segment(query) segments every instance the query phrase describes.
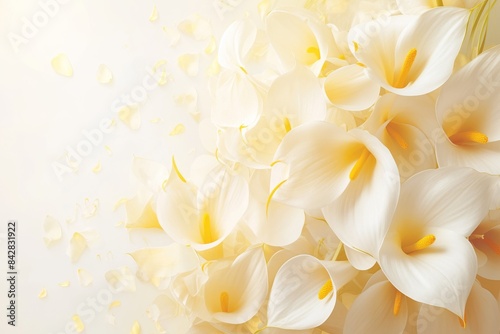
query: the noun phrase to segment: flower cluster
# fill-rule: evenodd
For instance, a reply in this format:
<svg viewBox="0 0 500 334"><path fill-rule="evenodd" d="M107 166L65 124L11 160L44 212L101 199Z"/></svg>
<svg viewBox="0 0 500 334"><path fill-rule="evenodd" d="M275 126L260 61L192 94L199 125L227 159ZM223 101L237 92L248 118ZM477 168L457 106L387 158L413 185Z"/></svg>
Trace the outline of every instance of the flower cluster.
<svg viewBox="0 0 500 334"><path fill-rule="evenodd" d="M211 118L217 138L216 151L197 160L190 177L173 162L170 173L153 163L136 159L136 172L143 178L146 189L139 199L128 203L129 219L141 219L160 226L175 243L166 249L152 249L139 262L139 275L163 290L152 311L160 331L179 333L500 333L500 47L484 48L488 15L495 1L418 1L264 0L259 3L260 20L249 18L232 23L221 37L218 50L219 74L209 83L213 102Z"/></svg>

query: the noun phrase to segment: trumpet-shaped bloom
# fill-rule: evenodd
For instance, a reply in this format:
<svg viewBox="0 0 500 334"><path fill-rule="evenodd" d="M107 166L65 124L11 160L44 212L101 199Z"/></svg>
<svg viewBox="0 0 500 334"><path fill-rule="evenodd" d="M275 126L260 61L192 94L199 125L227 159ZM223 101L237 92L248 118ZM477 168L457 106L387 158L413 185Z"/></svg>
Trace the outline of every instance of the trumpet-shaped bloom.
<svg viewBox="0 0 500 334"><path fill-rule="evenodd" d="M500 309L494 296L477 282L475 282L468 297L465 312L464 319L459 318L451 312L428 305L423 305L419 313L417 324L418 334L464 333L464 334L487 333L498 333L500 330L500 320L498 316L500 313Z"/></svg>
<svg viewBox="0 0 500 334"><path fill-rule="evenodd" d="M500 85L500 45L485 52L476 58L452 76L448 82L444 85L439 96L436 107L438 121L443 130L437 133L436 146L437 159L440 166L462 166L471 167L479 171L500 175L500 96L497 92Z"/></svg>
<svg viewBox="0 0 500 334"><path fill-rule="evenodd" d="M488 212L493 193L491 176L466 168L444 168L420 172L403 183L399 202L389 231L379 254L379 263L387 278L402 293L416 301L445 308L463 318L467 297L474 281L477 270L476 256L472 247L466 238L479 224Z"/></svg>
<svg viewBox="0 0 500 334"><path fill-rule="evenodd" d="M158 219L165 232L175 241L182 244L191 246L196 250L201 251L213 248L221 243L233 229L242 217L248 205L248 185L245 179L234 172L223 167L216 167L206 178L205 182L198 190L181 175L174 163L174 167L164 190L159 195L157 206Z"/></svg>
<svg viewBox="0 0 500 334"><path fill-rule="evenodd" d="M275 10L268 14L266 21L266 25L267 31L271 44L281 60L284 70L288 71L300 64L310 67L315 75L319 75L327 59L340 55L331 32L329 28L318 20L311 12L303 11L297 9L293 11L279 10Z"/></svg>
<svg viewBox="0 0 500 334"><path fill-rule="evenodd" d="M363 125L364 128L378 137L381 141L390 151L398 166L399 174L403 180L420 171L427 169L432 169L437 167L435 155L434 144L430 138L432 133L439 127L435 120L434 101L427 96L411 97L398 96L392 93L388 93L381 97L377 103L373 112Z"/></svg>
<svg viewBox="0 0 500 334"><path fill-rule="evenodd" d="M407 325L408 319L412 311L418 308L418 304L407 297L395 288L385 277L380 270L369 279L362 292L355 300L348 312L344 329L344 333L361 334L365 333L382 334L398 334L403 332Z"/></svg>
<svg viewBox="0 0 500 334"><path fill-rule="evenodd" d="M349 45L355 57L365 65L369 76L378 81L381 86L389 91L401 95L413 96L426 94L440 87L452 74L454 63L463 41L470 12L464 9L449 7L440 7L428 11L419 16L394 16L381 20L373 21L356 26L349 31Z"/></svg>
<svg viewBox="0 0 500 334"><path fill-rule="evenodd" d="M284 203L307 209L322 208L324 216L338 237L349 247L358 249L376 256L389 225L390 220L397 202L399 191L399 178L396 164L386 147L376 138L365 131L357 129L347 132L332 124L324 122L311 122L298 127L287 134L275 155L276 162L272 168L273 198Z"/></svg>
<svg viewBox="0 0 500 334"><path fill-rule="evenodd" d="M309 255L298 255L285 262L276 275L270 294L268 306L268 327L275 327L283 329L299 330L312 328L321 325L331 314L336 302L336 292L354 277L358 273L349 263L340 261L321 261Z"/></svg>
<svg viewBox="0 0 500 334"><path fill-rule="evenodd" d="M248 250L236 258L234 262L228 267L214 272L209 276L204 288L204 301L209 314L216 320L231 324L238 324L246 322L254 316L259 310L267 295L268 287L267 266L261 246L253 249Z"/></svg>
<svg viewBox="0 0 500 334"><path fill-rule="evenodd" d="M256 125L252 127L245 127L226 129L219 134L218 147L221 154L228 159L240 162L249 167L260 169L269 167L278 146L287 132L301 124L314 120L324 120L326 116L326 105L318 79L306 67L299 65L291 71L277 78L270 87L264 108L264 111Z"/></svg>

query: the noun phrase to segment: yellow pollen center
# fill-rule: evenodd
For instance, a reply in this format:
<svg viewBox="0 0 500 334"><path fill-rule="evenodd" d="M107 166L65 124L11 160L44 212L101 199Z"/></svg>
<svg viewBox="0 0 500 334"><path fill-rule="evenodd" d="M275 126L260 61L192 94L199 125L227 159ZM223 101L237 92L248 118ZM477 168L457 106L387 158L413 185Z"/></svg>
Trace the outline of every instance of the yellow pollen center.
<svg viewBox="0 0 500 334"><path fill-rule="evenodd" d="M473 143L484 144L488 143L488 137L484 134L480 132L474 131L463 131L465 132L461 132L451 135L449 138L453 143L458 145L463 144L469 144Z"/></svg>
<svg viewBox="0 0 500 334"><path fill-rule="evenodd" d="M393 312L394 316L397 316L400 310L402 299L402 293L399 291L397 291L395 297L393 309Z"/></svg>
<svg viewBox="0 0 500 334"><path fill-rule="evenodd" d="M405 246L401 249L407 254L409 254L416 251L422 250L430 246L435 242L436 238L434 235L430 234L422 238L416 242L410 245L406 246Z"/></svg>
<svg viewBox="0 0 500 334"><path fill-rule="evenodd" d="M365 148L362 153L361 155L358 159L350 172L349 176L350 180L355 180L358 176L362 169L362 168L368 159L372 154Z"/></svg>
<svg viewBox="0 0 500 334"><path fill-rule="evenodd" d="M202 220L200 226L200 232L203 242L203 243L207 244L212 242L214 241L213 239L211 227L211 221L210 216L208 213L204 213L202 217Z"/></svg>
<svg viewBox="0 0 500 334"><path fill-rule="evenodd" d="M291 125L289 120L286 116L283 120L284 126L287 133L291 130Z"/></svg>
<svg viewBox="0 0 500 334"><path fill-rule="evenodd" d="M408 144L398 130L397 131L397 126L391 123L387 124L386 129L387 132L390 136L401 148L406 149L407 149L409 145Z"/></svg>
<svg viewBox="0 0 500 334"><path fill-rule="evenodd" d="M308 48L307 48L306 52L310 54L312 54L318 59L320 59L320 52L318 47L312 46Z"/></svg>
<svg viewBox="0 0 500 334"><path fill-rule="evenodd" d="M333 290L333 284L331 279L329 279L320 289L318 293L318 296L319 300L322 300L328 296Z"/></svg>
<svg viewBox="0 0 500 334"><path fill-rule="evenodd" d="M417 54L417 50L415 48L411 48L413 49L409 50L406 56L403 64L400 71L398 80L396 82L394 86L396 88L403 88L407 86L409 82L408 81L408 76L411 69L414 63Z"/></svg>
<svg viewBox="0 0 500 334"><path fill-rule="evenodd" d="M220 301L221 311L226 313L229 312L229 297L228 293L224 291L225 292L221 292L220 297Z"/></svg>
<svg viewBox="0 0 500 334"><path fill-rule="evenodd" d="M489 237L485 235L483 239L485 244L493 250L496 254L500 255L500 245L499 245L493 240Z"/></svg>

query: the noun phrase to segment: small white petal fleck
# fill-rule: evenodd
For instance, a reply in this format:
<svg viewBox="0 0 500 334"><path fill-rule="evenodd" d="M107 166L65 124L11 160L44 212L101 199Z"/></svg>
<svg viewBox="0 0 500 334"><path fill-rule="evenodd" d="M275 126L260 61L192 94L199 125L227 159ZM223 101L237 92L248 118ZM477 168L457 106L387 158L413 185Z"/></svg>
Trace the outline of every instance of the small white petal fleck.
<svg viewBox="0 0 500 334"><path fill-rule="evenodd" d="M118 116L120 120L132 130L136 130L140 128L141 124L141 118L138 106L136 105L129 105L122 107L118 112Z"/></svg>
<svg viewBox="0 0 500 334"><path fill-rule="evenodd" d="M71 238L69 243L69 247L67 253L73 263L79 260L84 251L87 247L87 242L85 238L81 233L77 232L75 232Z"/></svg>
<svg viewBox="0 0 500 334"><path fill-rule="evenodd" d="M57 55L52 59L51 64L53 68L56 73L62 76L70 77L73 76L73 68L69 59L66 54L61 53Z"/></svg>
<svg viewBox="0 0 500 334"><path fill-rule="evenodd" d="M113 75L111 71L106 65L102 64L101 63L98 67L97 74L97 81L103 84L107 84L111 83L113 79Z"/></svg>
<svg viewBox="0 0 500 334"><path fill-rule="evenodd" d="M178 57L178 64L181 69L189 76L193 77L197 75L199 71L199 58L200 58L199 54L184 54Z"/></svg>
<svg viewBox="0 0 500 334"><path fill-rule="evenodd" d="M93 277L89 272L84 269L81 268L77 270L79 280L81 285L85 287L90 285L93 281Z"/></svg>
<svg viewBox="0 0 500 334"><path fill-rule="evenodd" d="M61 227L58 221L54 218L50 216L47 216L44 223L44 236L43 238L46 245L48 247L60 240L62 236L62 232Z"/></svg>

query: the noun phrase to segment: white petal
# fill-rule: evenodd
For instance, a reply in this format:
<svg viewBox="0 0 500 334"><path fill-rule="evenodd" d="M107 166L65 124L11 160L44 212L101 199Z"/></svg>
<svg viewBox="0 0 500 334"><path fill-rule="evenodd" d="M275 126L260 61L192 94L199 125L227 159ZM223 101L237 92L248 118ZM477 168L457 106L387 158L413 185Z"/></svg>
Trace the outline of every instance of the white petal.
<svg viewBox="0 0 500 334"><path fill-rule="evenodd" d="M467 297L474 282L477 269L476 256L471 244L464 237L457 233L443 229L435 228L427 228L424 235L433 234L436 238L434 243L425 249L409 254L403 253L401 236L396 235L388 235L380 251L379 260L380 265L385 275L394 286L405 295L416 301L445 308L461 317L464 313Z"/></svg>
<svg viewBox="0 0 500 334"><path fill-rule="evenodd" d="M371 268L375 265L376 261L377 260L373 257L367 254L353 249L348 247L349 246L345 246L345 252L347 257L349 261L353 266L354 267L359 270L367 270Z"/></svg>
<svg viewBox="0 0 500 334"><path fill-rule="evenodd" d="M355 301L348 312L344 329L344 333L361 334L367 333L380 334L402 333L403 329L405 328L408 316L408 309L406 299L407 298L403 296L398 314L394 316L394 303L397 291L388 281L383 281L373 285L361 293Z"/></svg>
<svg viewBox="0 0 500 334"><path fill-rule="evenodd" d="M390 222L398 201L399 193L399 176L396 164L389 151L377 138L362 130L354 129L348 133L365 145L366 149L371 153L374 158L367 161L358 177L350 182L343 194L330 205L324 208L323 212L327 221L339 238L349 247L366 252L372 256L377 258L378 251L389 228Z"/></svg>
<svg viewBox="0 0 500 334"><path fill-rule="evenodd" d="M395 60L395 69L400 69L407 54L414 47L418 52L409 75L410 84L402 89L395 89L391 86L386 88L402 95L423 95L440 87L452 74L454 63L462 44L465 34L470 11L464 9L449 7L438 7L424 13L418 17L417 21L402 32L396 47Z"/></svg>
<svg viewBox="0 0 500 334"><path fill-rule="evenodd" d="M341 129L332 124L324 122L310 122L291 130L284 138L275 155L275 161L280 161L273 166L271 179L273 185L286 180L275 193L273 198L281 202L298 207L311 209L324 207L338 197L345 189L349 182L349 175L351 168L351 162L356 159L351 151L353 147L361 146L354 139Z"/></svg>
<svg viewBox="0 0 500 334"><path fill-rule="evenodd" d="M79 232L75 232L72 236L69 242L69 246L67 252L67 253L70 258L72 262L74 262L78 261L83 253L87 247L87 241L85 237L80 233Z"/></svg>
<svg viewBox="0 0 500 334"><path fill-rule="evenodd" d="M249 20L241 20L233 23L227 28L221 38L219 46L218 61L221 66L233 70L240 70L240 67L244 67L244 59L254 44L257 34L257 29L253 23Z"/></svg>
<svg viewBox="0 0 500 334"><path fill-rule="evenodd" d="M429 226L444 228L462 234L465 238L470 235L488 213L491 201L493 177L467 168L453 167L447 167L434 170L423 171L408 179L402 186L399 202L394 218L401 227L410 221Z"/></svg>
<svg viewBox="0 0 500 334"><path fill-rule="evenodd" d="M44 236L43 238L46 245L48 247L60 240L62 236L62 232L61 227L58 221L54 218L50 216L47 216L44 222Z"/></svg>
<svg viewBox="0 0 500 334"><path fill-rule="evenodd" d="M248 75L237 71L225 70L219 74L215 90L214 105L212 109L211 118L214 123L220 127L232 127L237 128L254 124L257 120L262 110L262 100L258 89L253 83Z"/></svg>
<svg viewBox="0 0 500 334"><path fill-rule="evenodd" d="M137 273L138 278L146 282L150 282L157 287L163 286L166 279L181 273L189 271L197 267L199 263L198 257L192 248L174 243L173 244L163 248L148 248L136 251L130 254L139 267Z"/></svg>
<svg viewBox="0 0 500 334"><path fill-rule="evenodd" d="M372 106L378 98L380 90L380 85L376 82L367 76L365 69L357 64L345 66L335 71L328 75L324 84L324 88L327 96L332 104L338 107L346 110L357 111L364 110Z"/></svg>
<svg viewBox="0 0 500 334"><path fill-rule="evenodd" d="M313 328L323 323L330 315L335 305L336 297L336 288L334 287L332 292L321 301L318 297L318 293L324 284L329 280L333 280L333 278L320 261L311 256L305 255L299 255L286 262L280 269L277 274L270 293L267 313L268 315L267 327L275 327L283 329L290 329L297 330Z"/></svg>
<svg viewBox="0 0 500 334"><path fill-rule="evenodd" d="M257 247L246 252L239 256L230 267L225 270L220 270L212 274L209 278L205 286L205 303L208 310L216 320L232 324L244 323L253 317L257 312L263 303L268 291L268 282L266 262L261 248ZM228 309L225 313L221 308L221 293L227 293L228 299Z"/></svg>

